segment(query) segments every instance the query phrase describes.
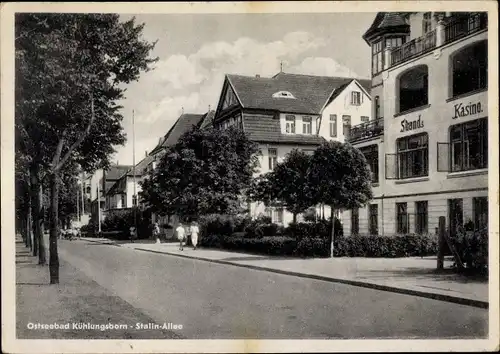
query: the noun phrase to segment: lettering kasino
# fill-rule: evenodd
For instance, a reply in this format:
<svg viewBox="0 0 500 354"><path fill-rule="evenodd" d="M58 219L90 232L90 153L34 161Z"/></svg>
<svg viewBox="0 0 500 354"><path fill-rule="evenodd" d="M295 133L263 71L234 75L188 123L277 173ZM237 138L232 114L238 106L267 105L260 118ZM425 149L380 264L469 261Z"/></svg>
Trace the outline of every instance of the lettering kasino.
<svg viewBox="0 0 500 354"><path fill-rule="evenodd" d="M454 105L454 116L451 118L454 119L464 117L475 114L481 113L482 111L481 102L476 102L478 103L469 103L465 106L464 103L459 103Z"/></svg>

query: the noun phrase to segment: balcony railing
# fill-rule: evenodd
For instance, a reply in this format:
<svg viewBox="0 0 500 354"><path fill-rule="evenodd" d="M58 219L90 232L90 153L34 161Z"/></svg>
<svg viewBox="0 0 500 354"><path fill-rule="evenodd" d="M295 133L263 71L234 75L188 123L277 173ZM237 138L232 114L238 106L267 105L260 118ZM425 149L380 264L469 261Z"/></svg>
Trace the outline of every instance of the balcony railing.
<svg viewBox="0 0 500 354"><path fill-rule="evenodd" d="M433 30L418 38L416 38L406 43L399 47L393 49L391 53L391 66L393 66L432 50L436 47L436 32L437 31Z"/></svg>
<svg viewBox="0 0 500 354"><path fill-rule="evenodd" d="M349 134L348 141L351 142L357 141L374 137L381 135L383 135L384 129L384 122L383 118L380 118L364 123L351 127Z"/></svg>
<svg viewBox="0 0 500 354"><path fill-rule="evenodd" d="M461 17L456 18L450 21L445 27L445 36L444 40L445 44L456 40L478 31L482 30L487 28L487 13L475 13L467 16Z"/></svg>

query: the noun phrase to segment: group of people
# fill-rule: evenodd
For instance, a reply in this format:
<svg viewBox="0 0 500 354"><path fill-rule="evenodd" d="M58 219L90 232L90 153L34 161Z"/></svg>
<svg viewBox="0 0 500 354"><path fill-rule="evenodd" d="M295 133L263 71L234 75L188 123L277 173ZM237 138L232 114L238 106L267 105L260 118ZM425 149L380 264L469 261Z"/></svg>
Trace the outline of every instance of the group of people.
<svg viewBox="0 0 500 354"><path fill-rule="evenodd" d="M196 221L194 221L190 224L186 228L181 221L175 231L175 232L180 243L179 250L183 251L185 242L187 241L187 237L190 236L192 244L194 250L196 250L199 235L200 231L199 232L199 227ZM159 235L160 233L159 225L155 221L153 229L153 234L156 238L156 243L160 243Z"/></svg>

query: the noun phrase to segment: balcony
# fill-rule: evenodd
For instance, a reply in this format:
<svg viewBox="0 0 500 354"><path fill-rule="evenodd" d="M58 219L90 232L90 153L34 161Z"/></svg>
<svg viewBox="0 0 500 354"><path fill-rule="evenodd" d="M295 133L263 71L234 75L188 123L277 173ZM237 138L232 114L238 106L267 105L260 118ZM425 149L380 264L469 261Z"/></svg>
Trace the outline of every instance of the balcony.
<svg viewBox="0 0 500 354"><path fill-rule="evenodd" d="M383 135L384 129L384 118L379 118L374 120L364 123L351 127L347 140L352 143L358 141L367 139L378 136Z"/></svg>
<svg viewBox="0 0 500 354"><path fill-rule="evenodd" d="M467 16L459 17L453 19L445 25L444 32L444 44L449 43L464 37L471 34L487 28L487 13L475 13Z"/></svg>
<svg viewBox="0 0 500 354"><path fill-rule="evenodd" d="M423 36L414 39L392 50L391 55L391 66L394 66L404 62L432 50L436 47L436 30L432 30Z"/></svg>

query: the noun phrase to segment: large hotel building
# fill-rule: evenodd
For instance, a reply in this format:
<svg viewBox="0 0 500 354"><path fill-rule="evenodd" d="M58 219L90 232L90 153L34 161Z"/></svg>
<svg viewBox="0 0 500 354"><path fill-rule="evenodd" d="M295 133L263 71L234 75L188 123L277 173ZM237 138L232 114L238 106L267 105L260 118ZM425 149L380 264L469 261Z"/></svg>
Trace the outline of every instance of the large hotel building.
<svg viewBox="0 0 500 354"><path fill-rule="evenodd" d="M364 208L344 212L342 216L345 235L364 234L395 235L413 233L421 234L434 233L438 225L438 218L443 215L452 234L459 225L472 225L475 229L487 227L488 221L488 95L487 89L488 38L486 13L378 13L363 38L372 50L372 120L351 128L350 142L364 152L373 172L374 199Z"/></svg>

